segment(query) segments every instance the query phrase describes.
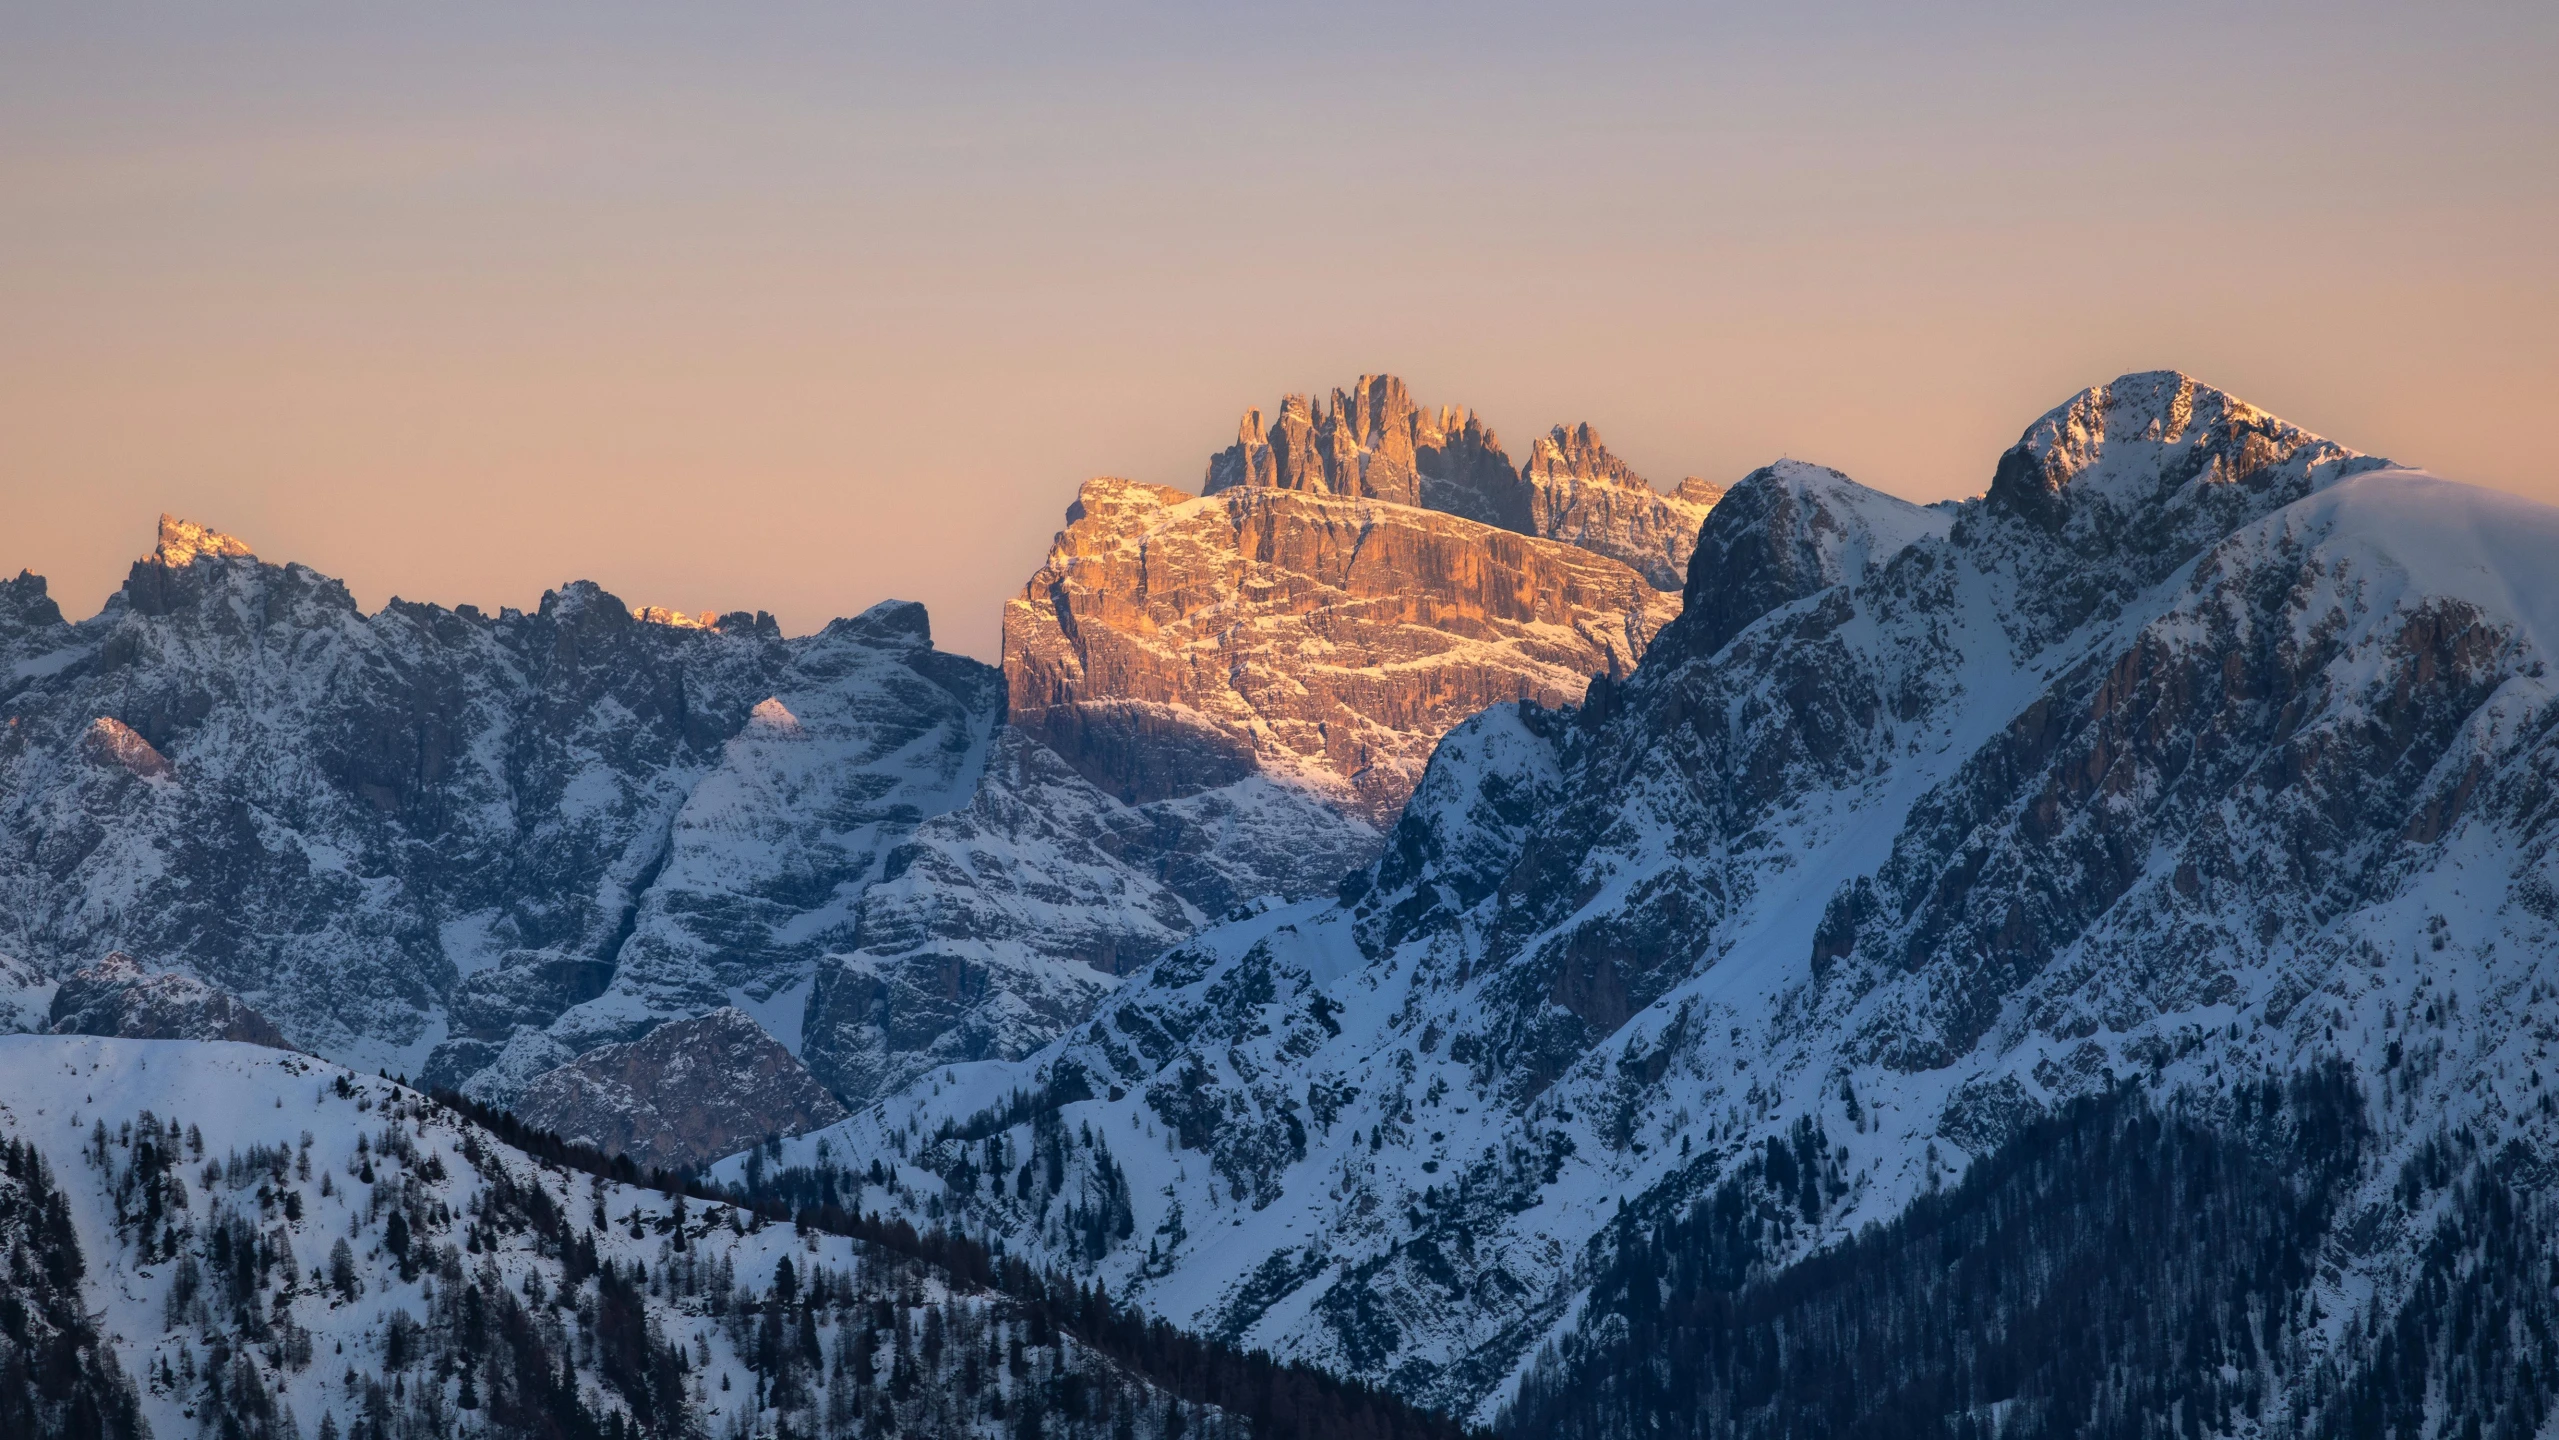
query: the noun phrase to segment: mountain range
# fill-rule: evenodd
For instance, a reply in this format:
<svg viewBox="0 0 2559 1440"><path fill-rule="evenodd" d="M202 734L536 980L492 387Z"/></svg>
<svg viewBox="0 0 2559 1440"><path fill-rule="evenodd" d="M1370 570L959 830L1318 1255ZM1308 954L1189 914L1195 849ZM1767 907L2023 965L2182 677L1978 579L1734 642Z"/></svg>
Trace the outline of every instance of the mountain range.
<svg viewBox="0 0 2559 1440"><path fill-rule="evenodd" d="M1417 406L1392 376L1247 414L1195 494L1113 478L1084 484L1044 565L1006 605L1000 668L935 651L921 608L893 602L796 639L755 613L685 618L570 584L527 614L392 603L366 616L335 582L174 518L100 616L67 624L34 576L0 584L0 983L31 1029L260 1039L510 1107L543 1128L731 1187L967 1237L1195 1331L1521 1435L2535 1433L2559 1396L2558 1220L2543 1199L2559 1128L2541 1071L2559 1003L2558 511L2365 456L2172 371L2093 386L2032 423L1969 501L1921 507L1799 461L1661 494L1580 426L1554 428L1519 464L1471 411Z"/></svg>

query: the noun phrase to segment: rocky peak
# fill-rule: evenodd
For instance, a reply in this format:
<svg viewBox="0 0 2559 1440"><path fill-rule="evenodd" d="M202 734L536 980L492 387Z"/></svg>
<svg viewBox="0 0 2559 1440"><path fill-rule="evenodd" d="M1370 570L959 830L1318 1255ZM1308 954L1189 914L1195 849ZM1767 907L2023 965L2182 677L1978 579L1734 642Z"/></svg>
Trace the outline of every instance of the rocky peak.
<svg viewBox="0 0 2559 1440"><path fill-rule="evenodd" d="M905 642L924 649L931 646L931 623L927 607L919 602L891 599L879 602L857 615L834 622L828 629L840 627L843 633L873 644ZM759 625L770 625L770 617L758 612Z"/></svg>
<svg viewBox="0 0 2559 1440"><path fill-rule="evenodd" d="M1835 585L1863 580L1871 569L1918 539L1944 534L1951 517L1866 487L1835 470L1802 462L1782 461L1753 472L1719 497L1705 522L1688 573L1678 639L1688 654L1711 655L1763 615Z"/></svg>
<svg viewBox="0 0 2559 1440"><path fill-rule="evenodd" d="M1957 540L1977 550L1986 569L2005 573L2016 588L2008 622L2019 643L2032 646L2057 638L2089 619L2111 613L2135 593L2161 580L2216 539L2348 475L2391 466L2297 427L2177 371L2133 373L2083 391L2038 419L2000 459L1988 490L1955 531Z"/></svg>
<svg viewBox="0 0 2559 1440"><path fill-rule="evenodd" d="M1523 473L1533 485L1569 480L1615 484L1649 490L1651 485L1607 449L1595 428L1585 421L1574 426L1554 425L1549 434L1534 441Z"/></svg>
<svg viewBox="0 0 2559 1440"><path fill-rule="evenodd" d="M170 568L184 568L200 557L225 558L255 558L249 546L235 537L212 530L196 522L163 513L159 519L156 550L146 560Z"/></svg>
<svg viewBox="0 0 2559 1440"><path fill-rule="evenodd" d="M2132 373L2079 393L2039 418L2000 461L1986 499L1988 506L2057 530L2073 510L2095 505L2118 507L2172 504L2185 487L2230 485L2260 489L2285 473L2354 458L2355 452L2288 423L2178 371Z"/></svg>
<svg viewBox="0 0 2559 1440"><path fill-rule="evenodd" d="M1006 608L1004 663L1012 721L1050 745L1107 793L1130 804L1187 795L1263 773L1312 790L1370 823L1390 822L1417 780L1433 741L1464 717L1504 701L1577 702L1593 674L1623 675L1678 605L1618 561L1418 508L1245 484L1200 497L1119 481L1088 482L1045 567Z"/></svg>
<svg viewBox="0 0 2559 1440"><path fill-rule="evenodd" d="M643 623L666 626L671 628L697 630L712 630L718 628L719 618L714 612L706 610L696 615L689 615L682 611L663 607L647 606L632 610L633 617Z"/></svg>
<svg viewBox="0 0 2559 1440"><path fill-rule="evenodd" d="M1413 505L1423 503L1416 454L1421 418L1402 380L1392 376L1363 374L1348 393L1336 387L1327 405L1300 394L1284 397L1277 418L1265 430L1258 407L1245 411L1235 444L1210 459L1202 493L1251 486L1360 497Z"/></svg>
<svg viewBox="0 0 2559 1440"><path fill-rule="evenodd" d="M1726 493L1725 488L1699 476L1687 476L1682 478L1673 491L1673 498L1689 504L1711 507L1719 502Z"/></svg>
<svg viewBox="0 0 2559 1440"><path fill-rule="evenodd" d="M1497 435L1471 411L1457 407L1443 407L1435 412L1423 412L1415 441L1417 467L1421 475L1422 503L1428 507L1521 533L1535 533L1530 490L1508 458Z"/></svg>
<svg viewBox="0 0 2559 1440"><path fill-rule="evenodd" d="M322 623L358 611L353 597L340 582L299 565L263 564L244 541L165 513L160 517L154 551L133 562L119 600L134 613L146 617L164 617L194 611L218 628L242 631L275 624ZM210 606L203 603L213 596L228 596L228 605Z"/></svg>
<svg viewBox="0 0 2559 1440"><path fill-rule="evenodd" d="M58 605L49 595L46 578L22 570L15 578L0 579L0 657L6 657L23 647L31 648L42 637L64 629L66 624Z"/></svg>
<svg viewBox="0 0 2559 1440"><path fill-rule="evenodd" d="M1535 442L1518 478L1526 496L1529 532L1575 545L1631 565L1658 589L1675 590L1683 585L1701 526L1723 492L1703 481L1685 482L1676 494L1665 497L1606 447L1595 428L1587 423L1556 427Z"/></svg>

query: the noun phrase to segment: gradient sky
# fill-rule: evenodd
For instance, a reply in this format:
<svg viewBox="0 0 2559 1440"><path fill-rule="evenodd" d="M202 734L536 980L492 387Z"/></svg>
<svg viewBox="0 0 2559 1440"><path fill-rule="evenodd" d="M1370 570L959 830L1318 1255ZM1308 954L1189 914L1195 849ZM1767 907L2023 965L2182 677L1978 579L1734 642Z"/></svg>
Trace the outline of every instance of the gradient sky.
<svg viewBox="0 0 2559 1440"><path fill-rule="evenodd" d="M1998 453L2043 409L2119 371L2176 366L2352 446L2559 503L2559 5L2379 6L1452 6L136 5L20 0L0 10L0 573L43 572L74 617L94 612L170 509L348 579L358 596L531 606L547 585L591 576L633 604L771 609L796 633L892 594L929 603L942 644L993 658L998 604L1034 570L1080 478L1110 472L1192 487L1242 407L1392 369L1426 402L1472 404L1519 453L1549 424L1587 418L1644 474L1730 479L1779 454L1817 460L1917 500L1979 492Z"/></svg>

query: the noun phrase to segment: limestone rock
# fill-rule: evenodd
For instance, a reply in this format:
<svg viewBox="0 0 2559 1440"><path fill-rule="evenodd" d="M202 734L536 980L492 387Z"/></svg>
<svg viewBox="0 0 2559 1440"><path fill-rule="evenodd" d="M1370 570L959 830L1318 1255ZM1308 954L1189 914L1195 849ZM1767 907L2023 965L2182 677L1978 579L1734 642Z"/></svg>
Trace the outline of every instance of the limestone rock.
<svg viewBox="0 0 2559 1440"><path fill-rule="evenodd" d="M1571 427L1557 426L1534 443L1521 475L1529 496L1529 532L1612 557L1639 571L1654 587L1673 591L1683 586L1704 519L1722 497L1723 490L1693 476L1683 480L1675 492L1665 497L1608 450L1594 428L1585 423Z"/></svg>
<svg viewBox="0 0 2559 1440"><path fill-rule="evenodd" d="M113 718L103 716L94 721L82 737L82 750L93 762L121 769L139 778L150 779L167 778L173 774L173 768L161 753L132 728Z"/></svg>
<svg viewBox="0 0 2559 1440"><path fill-rule="evenodd" d="M1468 409L1418 407L1400 378L1364 374L1349 391L1333 390L1329 403L1288 395L1267 427L1258 408L1245 411L1236 442L1210 459L1202 493L1257 487L1371 499L1438 510L1496 527L1571 544L1628 564L1659 590L1680 590L1702 522L1723 491L1693 476L1664 496L1608 451L1591 425L1558 426L1534 443L1527 461L1515 468L1494 432Z"/></svg>
<svg viewBox="0 0 2559 1440"><path fill-rule="evenodd" d="M1624 676L1679 605L1624 565L1588 552L1406 505L1242 484L1202 497L1117 479L1087 481L1044 567L1005 609L1005 667L1010 717L1109 793L1131 804L1190 795L1261 772L1321 794L1343 811L1382 824L1402 807L1436 738L1468 715L1516 699L1574 703L1595 675Z"/></svg>

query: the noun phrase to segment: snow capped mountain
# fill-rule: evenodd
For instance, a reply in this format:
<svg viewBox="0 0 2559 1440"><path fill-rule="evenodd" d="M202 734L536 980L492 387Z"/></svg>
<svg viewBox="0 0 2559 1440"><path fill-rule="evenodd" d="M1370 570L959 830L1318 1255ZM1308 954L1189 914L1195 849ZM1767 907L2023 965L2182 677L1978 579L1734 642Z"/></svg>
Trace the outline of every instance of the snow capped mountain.
<svg viewBox="0 0 2559 1440"><path fill-rule="evenodd" d="M1497 705L1446 736L1376 863L1341 890L1209 929L1126 982L1091 1020L1023 1064L951 1068L822 1135L839 1156L895 1150L946 1179L917 1206L1097 1276L1171 1318L1490 1418L1548 1342L1563 1359L1605 1353L1588 1288L1617 1252L1734 1185L1768 1185L1777 1149L1827 1197L1748 1241L1760 1275L1892 1217L2065 1106L2127 1082L2222 1117L2246 1085L2340 1063L2371 1139L2326 1198L2340 1228L2315 1243L2303 1364L2352 1378L2412 1290L2440 1205L2400 1172L2427 1145L2559 1155L2538 1066L2559 994L2552 643L2559 640L2559 513L2361 457L2177 374L2150 374L2087 391L2031 426L1977 501L1919 509L1809 465L1772 466L1737 483L1705 522L1684 600L1635 670L1571 709ZM1027 1210L987 1162L1050 1152L1070 1207Z"/></svg>
<svg viewBox="0 0 2559 1440"><path fill-rule="evenodd" d="M118 949L233 992L305 1048L505 1093L586 1048L739 1000L791 1030L819 955L850 942L855 903L887 850L923 818L967 799L1001 699L992 669L933 651L920 607L891 603L802 640L783 640L767 616L651 622L589 584L551 592L537 613L484 614L395 601L368 617L326 576L258 561L241 541L166 519L159 544L97 618L71 626L28 577L9 586L10 667L0 688L0 924L16 957L58 975Z"/></svg>
<svg viewBox="0 0 2559 1440"><path fill-rule="evenodd" d="M2072 1238L2075 1214L2147 1228L2156 1295L2251 1338L2123 1370L2124 1313L2084 1317L2112 1358L2011 1356L2084 1406L2183 1406L2218 1434L2348 1434L2351 1415L2538 1416L2559 1398L2559 1355L2454 1353L2444 1295L2504 1274L2478 1325L2519 1336L2559 1319L2528 1262L2559 1216L2533 1199L2559 1152L2546 1045L2559 1021L2558 511L2364 457L2172 372L2089 389L2030 425L1974 501L1921 508L1796 461L1661 497L1582 428L1558 428L1516 469L1473 415L1416 408L1391 376L1246 422L1201 495L1096 479L1007 618L1002 671L934 651L921 609L892 603L795 641L755 614L685 618L570 585L527 616L394 603L366 617L335 582L177 520L102 615L68 625L34 576L0 583L1 1028L264 1038L466 1086L563 1132L674 1166L736 1148L716 1174L978 1235L1223 1342L1264 1348L1481 1419L1597 1436L1708 1425L1773 1391L1866 1394L1819 1344L1750 1352L1745 1314L1847 1346L1858 1325L2049 1332L2059 1311L1950 1318L1921 1245L1963 1233L2016 1262L2005 1296L2106 1259ZM483 1193L510 1193L542 1263L572 1267L532 1172L457 1167L468 1126L288 1051L58 1036L0 1041L0 1123L116 1097L106 1163L48 1156L74 1210L136 1203L127 1111L218 1103L323 1115L358 1168L397 1169L401 1224L502 1258L482 1305L526 1291ZM388 1346L389 1312L293 1290L253 1357L230 1320L223 1359L306 1420L373 1396L292 1366L294 1328ZM472 1359L438 1258L435 1404L459 1405L459 1377L632 1416L663 1398L576 1360L565 1383ZM213 1332L139 1328L109 1306L119 1361L157 1417L202 1399ZM244 1180L221 1197L254 1238L290 1226L302 1146L239 1130ZM83 1231L97 1274L165 1321L174 1244L212 1244L206 1210L179 1241ZM722 1366L732 1339L685 1362L824 1417L827 1386ZM671 1337L701 1290L621 1280ZM1765 1433L1832 1433L1882 1415L1760 1413ZM1979 1389L1926 1424L2047 1402ZM387 1232L354 1281L404 1286ZM344 1127L357 1104L392 1105L397 1136ZM1893 1341L1903 1377L1936 1351ZM59 1285L30 1303L72 1326Z"/></svg>

